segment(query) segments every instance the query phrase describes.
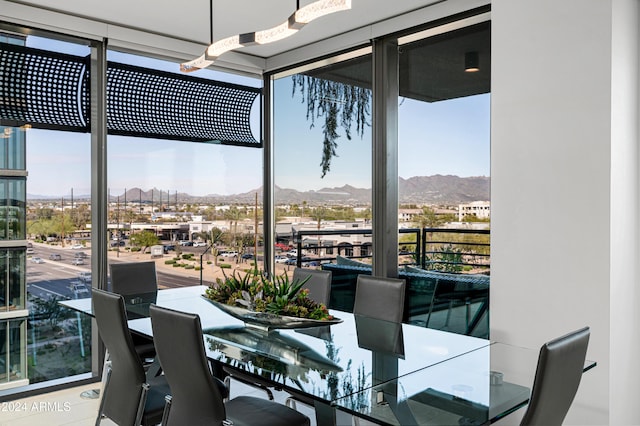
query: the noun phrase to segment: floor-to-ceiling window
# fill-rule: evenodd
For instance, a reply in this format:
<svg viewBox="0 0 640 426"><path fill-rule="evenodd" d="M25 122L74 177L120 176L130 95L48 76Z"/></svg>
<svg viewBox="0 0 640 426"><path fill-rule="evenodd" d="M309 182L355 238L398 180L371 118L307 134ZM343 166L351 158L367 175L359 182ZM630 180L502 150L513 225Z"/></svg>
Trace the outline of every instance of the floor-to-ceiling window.
<svg viewBox="0 0 640 426"><path fill-rule="evenodd" d="M158 283L161 288L189 285L208 284L221 276L221 268L246 269L248 261L255 258L254 251L261 257L262 238L255 239L256 194L261 220L262 192L262 160L260 118L260 96L251 105L249 120L251 137L256 143L239 146L211 141L188 141L166 136L162 138L109 135L107 145L109 211L108 216L108 263L157 260ZM145 77L159 86L163 77L179 79L168 84L174 87L181 83L182 74L177 63L113 51L108 51L109 64L121 71L122 64L143 68L149 72ZM207 128L205 111L191 114L206 93L186 94L193 98L191 104L184 104L184 99L175 99L174 111L167 112L163 107L164 100L159 96L150 104L148 113L165 122L159 125L168 132L174 124L169 114L179 118L186 111L191 118L204 117L193 125ZM187 83L194 80L219 83L223 86L236 84L257 89L263 84L260 79L207 70L201 70L190 75ZM158 88L135 83L129 91L139 90L141 94ZM150 246L163 246L163 254L152 253ZM147 105L143 100L132 98L131 102ZM213 108L224 108L224 104L213 102ZM152 117L141 115L148 123L152 123ZM221 256L234 251L238 256Z"/></svg>
<svg viewBox="0 0 640 426"><path fill-rule="evenodd" d="M488 315L484 310L487 304L490 263L489 239L490 201L490 22L486 21L455 29L440 30L435 28L398 38L399 68L398 140L399 207L398 214L400 233L399 263L404 270L419 276L453 277L460 275L465 284L454 286L459 290L468 285L468 291L443 290L442 279L434 288L434 300L441 299L446 309L416 310L409 315L412 322L467 334L488 335Z"/></svg>
<svg viewBox="0 0 640 426"><path fill-rule="evenodd" d="M317 268L322 264L355 261L371 266L371 252L372 152L371 111L372 81L371 48L365 49L273 76L273 159L276 254L275 273L280 274L297 266Z"/></svg>
<svg viewBox="0 0 640 426"><path fill-rule="evenodd" d="M2 124L25 120L23 127L0 127L0 268L0 389L61 379L88 377L92 370L91 318L62 308L60 300L87 297L96 283L92 276L92 257L97 251L90 238L97 225L92 220L92 147L89 131L89 45L58 40L41 35L19 38L26 50L2 48L2 64L7 76L3 90L23 90L25 101L3 105ZM261 200L256 199L261 187L260 80L204 70L196 77L178 77L168 82L167 93L176 86L185 87L181 100L158 92L143 92L144 98L139 105L116 94L121 89L128 93L149 88L140 81L166 71L179 75L179 64L109 51L110 66L107 71L107 119L120 119L120 126L131 126L128 133L110 126L107 147L108 177L108 236L109 261L136 261L156 259L162 268L162 287L213 282L220 268L211 250L234 245L242 251L255 250L256 221ZM178 115L204 117L191 128L192 120L185 125L192 141L172 139L172 133L162 133L172 125L181 125ZM149 231L166 251L150 253L148 240L132 238ZM212 106L215 114L200 110L210 92L222 94ZM158 137L143 137L144 124L134 119L147 119L156 127L150 132ZM124 71L124 79L138 76L138 80L119 81L113 70ZM159 126L153 121L162 115L168 120ZM238 109L224 109L225 101ZM210 129L215 136L207 139ZM162 94L165 102L160 111Z"/></svg>

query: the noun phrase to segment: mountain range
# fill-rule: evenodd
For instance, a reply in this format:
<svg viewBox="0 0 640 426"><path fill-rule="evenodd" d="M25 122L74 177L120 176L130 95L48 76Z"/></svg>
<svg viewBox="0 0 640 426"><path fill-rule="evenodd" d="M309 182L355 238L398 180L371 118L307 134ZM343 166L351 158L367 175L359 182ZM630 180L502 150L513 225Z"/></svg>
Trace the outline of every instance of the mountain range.
<svg viewBox="0 0 640 426"><path fill-rule="evenodd" d="M485 176L473 177L462 177L451 175L435 175L431 176L415 176L407 179L399 178L400 203L407 204L427 204L452 205L474 201L485 201L490 199L490 178ZM161 191L155 188L145 191L138 188L132 188L121 194L110 195L110 202L124 201L166 204L185 203L198 204L202 203L217 204L253 204L257 192L259 204L262 200L262 188L231 195L210 194L203 196L194 196L186 193ZM305 202L309 205L329 204L342 205L369 205L371 201L371 188L357 188L347 184L341 187L325 188L317 190L303 191L275 186L275 197L277 204L301 204ZM31 200L46 199L57 199L61 197L48 197L28 194L27 198ZM80 200L90 198L79 194L75 199Z"/></svg>

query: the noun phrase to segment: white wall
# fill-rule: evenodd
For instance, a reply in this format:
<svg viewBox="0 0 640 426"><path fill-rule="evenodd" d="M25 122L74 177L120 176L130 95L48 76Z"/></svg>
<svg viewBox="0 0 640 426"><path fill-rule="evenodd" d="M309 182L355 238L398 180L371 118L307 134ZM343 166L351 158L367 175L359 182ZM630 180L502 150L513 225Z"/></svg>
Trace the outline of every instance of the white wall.
<svg viewBox="0 0 640 426"><path fill-rule="evenodd" d="M640 398L637 358L640 348L637 307L640 303L637 262L638 258L638 89L637 0L582 1L528 0L494 0L492 4L492 236L491 338L534 348L545 341L587 324L593 330L587 358L598 361L598 368L586 373L565 424L637 424L636 406ZM515 422L518 416L513 416L504 423Z"/></svg>

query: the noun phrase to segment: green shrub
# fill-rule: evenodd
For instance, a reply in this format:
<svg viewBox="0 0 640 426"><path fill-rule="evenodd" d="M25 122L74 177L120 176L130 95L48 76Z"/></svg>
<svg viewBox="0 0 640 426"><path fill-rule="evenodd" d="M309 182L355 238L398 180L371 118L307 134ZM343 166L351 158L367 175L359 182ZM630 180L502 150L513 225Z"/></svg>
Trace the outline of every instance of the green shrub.
<svg viewBox="0 0 640 426"><path fill-rule="evenodd" d="M141 248L139 247L131 247L131 252L137 252L141 251Z"/></svg>
<svg viewBox="0 0 640 426"><path fill-rule="evenodd" d="M212 260L211 262L210 260L206 262L208 264L206 265L211 265L212 264Z"/></svg>
<svg viewBox="0 0 640 426"><path fill-rule="evenodd" d="M201 269L201 267L199 266L195 266L195 268L193 268L197 271L200 271Z"/></svg>
<svg viewBox="0 0 640 426"><path fill-rule="evenodd" d="M176 260L174 259L168 259L170 260L165 260L165 262L163 263L168 264L175 264L176 262Z"/></svg>
<svg viewBox="0 0 640 426"><path fill-rule="evenodd" d="M194 269L194 265L188 264L183 267L186 269Z"/></svg>
<svg viewBox="0 0 640 426"><path fill-rule="evenodd" d="M231 268L231 264L222 263L218 265L221 269L229 269Z"/></svg>
<svg viewBox="0 0 640 426"><path fill-rule="evenodd" d="M178 263L173 263L173 265L171 266L175 267L179 267L183 266L182 264Z"/></svg>

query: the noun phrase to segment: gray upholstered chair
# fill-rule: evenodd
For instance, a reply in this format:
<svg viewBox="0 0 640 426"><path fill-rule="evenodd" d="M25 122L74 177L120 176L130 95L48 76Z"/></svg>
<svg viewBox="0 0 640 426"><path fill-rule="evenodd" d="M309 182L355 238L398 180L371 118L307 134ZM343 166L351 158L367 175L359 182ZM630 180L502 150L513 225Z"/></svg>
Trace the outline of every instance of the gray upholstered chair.
<svg viewBox="0 0 640 426"><path fill-rule="evenodd" d="M307 280L302 288L309 289L309 298L317 303L321 303L328 307L330 299L332 276L331 271L317 270L301 268L295 268L293 274L293 280L298 281ZM300 392L289 391L290 396L286 399L285 404L293 409L297 408L297 403L301 403L308 406L313 407L314 404L313 399Z"/></svg>
<svg viewBox="0 0 640 426"><path fill-rule="evenodd" d="M134 297L142 299L145 303L155 302L157 294L157 278L155 262L151 261L141 262L114 263L110 264L111 289L115 293L123 295L125 299L125 304L128 298ZM135 347L137 352L146 363L150 364L155 356L154 341L134 333L132 335Z"/></svg>
<svg viewBox="0 0 640 426"><path fill-rule="evenodd" d="M545 343L541 348L529 404L520 425L541 425L548 426L561 425L565 418L577 392L583 372L590 333L590 327L586 327Z"/></svg>
<svg viewBox="0 0 640 426"><path fill-rule="evenodd" d="M319 270L300 268L295 268L293 274L293 280L298 281L307 280L302 288L309 289L309 298L317 303L321 303L328 307L330 299L332 275L331 271Z"/></svg>
<svg viewBox="0 0 640 426"><path fill-rule="evenodd" d="M264 399L246 396L240 396L224 402L217 380L212 376L206 356L200 319L197 314L190 314L152 305L150 309L154 338L161 366L171 389L171 396L167 398L167 402L162 422L163 426L179 426L220 425L229 420L235 426L249 425L280 426L308 426L310 422L309 418L281 404Z"/></svg>
<svg viewBox="0 0 640 426"><path fill-rule="evenodd" d="M137 294L157 293L157 278L155 262L151 261L139 262L115 263L110 264L110 271L112 290L115 293L121 294L125 296Z"/></svg>
<svg viewBox="0 0 640 426"><path fill-rule="evenodd" d="M104 385L96 425L100 425L103 415L119 425L154 425L160 423L163 413L165 397L170 393L169 387L163 376L150 377L146 375L139 357L135 350L127 324L127 318L123 296L101 290L92 289L93 310L100 336L105 345L109 355L109 362L105 364L105 373Z"/></svg>
<svg viewBox="0 0 640 426"><path fill-rule="evenodd" d="M392 322L400 322L403 320L406 280L390 278L365 275L358 275L357 280L354 306L353 310L354 314Z"/></svg>

